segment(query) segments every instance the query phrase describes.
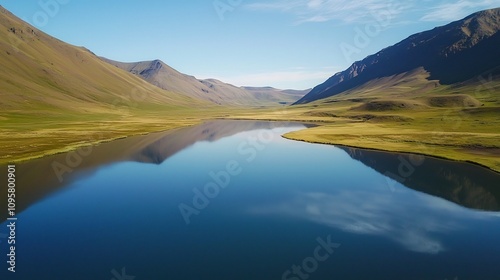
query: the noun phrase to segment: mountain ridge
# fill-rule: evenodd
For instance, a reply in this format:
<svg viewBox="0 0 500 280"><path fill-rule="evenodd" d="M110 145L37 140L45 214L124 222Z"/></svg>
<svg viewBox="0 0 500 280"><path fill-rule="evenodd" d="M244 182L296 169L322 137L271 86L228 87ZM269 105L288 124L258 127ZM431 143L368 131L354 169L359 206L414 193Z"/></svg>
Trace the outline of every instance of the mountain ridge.
<svg viewBox="0 0 500 280"><path fill-rule="evenodd" d="M294 92L287 90L264 90L269 87L238 87L216 79L197 79L196 77L182 73L173 68L164 62L157 59L149 61L131 62L120 62L101 57L102 60L121 69L129 72L162 89L183 94L190 97L205 100L220 105L253 106L268 106L293 103L305 95L309 91L302 91L298 90Z"/></svg>
<svg viewBox="0 0 500 280"><path fill-rule="evenodd" d="M353 63L349 68L332 76L325 82L317 86L308 94L294 104L303 104L339 94L368 82L372 80L411 71L417 68L422 67L430 73L429 80L437 80L442 84L447 85L465 81L492 69L500 65L500 54L496 49L500 44L500 8L477 12L465 18L446 25L412 35L397 44L383 49L375 54L368 56L364 59Z"/></svg>

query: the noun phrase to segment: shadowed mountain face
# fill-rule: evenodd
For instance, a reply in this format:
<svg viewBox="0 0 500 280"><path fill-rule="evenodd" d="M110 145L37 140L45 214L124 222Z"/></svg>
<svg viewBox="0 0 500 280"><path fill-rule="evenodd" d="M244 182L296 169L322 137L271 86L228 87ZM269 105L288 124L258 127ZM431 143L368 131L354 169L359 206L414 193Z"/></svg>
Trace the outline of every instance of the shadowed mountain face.
<svg viewBox="0 0 500 280"><path fill-rule="evenodd" d="M428 80L437 80L442 84L452 84L462 82L488 71L494 75L499 73L497 68L500 64L500 53L497 48L500 44L500 8L476 13L462 20L424 32L413 35L399 43L355 63L345 71L337 73L324 83L314 88L310 93L295 104L302 104L336 95L362 85L372 80L408 72L418 68L423 67L430 75ZM493 73L491 69L497 69Z"/></svg>
<svg viewBox="0 0 500 280"><path fill-rule="evenodd" d="M72 152L47 157L16 165L17 189L17 195L20 199L17 204L18 213L44 197L69 185L80 177L93 172L100 167L120 162L137 162L151 164L160 164L180 151L200 141L207 141L212 142L245 131L260 129L269 129L273 127L280 127L297 126L297 123L278 122L240 121L220 121L207 122L200 125L158 133L154 133L144 136L137 136L123 139L91 147L82 148ZM0 166L0 179L7 181L6 166ZM7 198L7 188L0 188L0 195ZM3 212L0 217L3 222L7 217L7 213Z"/></svg>
<svg viewBox="0 0 500 280"><path fill-rule="evenodd" d="M251 88L239 87L214 79L199 80L192 76L181 73L159 60L130 63L124 63L102 58L105 61L117 67L140 77L146 81L160 88L165 90L182 94L195 98L209 101L221 105L261 106L268 106L293 103L305 95L309 91L295 91L279 90L271 88Z"/></svg>
<svg viewBox="0 0 500 280"><path fill-rule="evenodd" d="M435 196L440 197L468 208L491 211L500 211L500 190L498 187L499 174L479 166L415 155L395 153L367 150L337 146L349 154L352 158L361 162L367 166L392 179L399 182L409 188Z"/></svg>

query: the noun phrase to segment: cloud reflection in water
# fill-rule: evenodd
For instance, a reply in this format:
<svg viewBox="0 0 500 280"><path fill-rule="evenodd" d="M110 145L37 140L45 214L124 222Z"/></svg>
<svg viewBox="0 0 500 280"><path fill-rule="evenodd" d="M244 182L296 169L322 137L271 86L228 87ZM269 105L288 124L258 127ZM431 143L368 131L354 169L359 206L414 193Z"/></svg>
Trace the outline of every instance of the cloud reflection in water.
<svg viewBox="0 0 500 280"><path fill-rule="evenodd" d="M348 191L344 189L334 194L317 192L311 193L298 193L290 200L275 204L251 208L249 213L260 215L283 215L313 222L327 226L346 232L355 234L379 236L388 238L400 244L409 251L431 254L437 254L446 250L445 246L442 241L444 234L462 229L460 220L464 218L484 218L492 215L483 215L479 212L469 211L445 200L409 190L394 192L377 192L365 190Z"/></svg>

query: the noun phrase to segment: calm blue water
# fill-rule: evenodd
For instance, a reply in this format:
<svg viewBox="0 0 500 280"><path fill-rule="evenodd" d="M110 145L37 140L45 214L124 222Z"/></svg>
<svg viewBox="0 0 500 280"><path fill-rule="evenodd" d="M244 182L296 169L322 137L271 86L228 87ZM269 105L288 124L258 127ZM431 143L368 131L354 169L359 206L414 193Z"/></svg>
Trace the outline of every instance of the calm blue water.
<svg viewBox="0 0 500 280"><path fill-rule="evenodd" d="M304 125L237 122L218 122L216 126L190 128L161 136L133 151L127 151L126 159L102 159L103 151L119 144L105 144L83 160L81 167L99 157L100 161L74 171L69 178L28 202L17 217L16 274L6 273L6 239L1 240L2 279L100 279L104 280L195 279L439 279L500 279L500 237L499 175L475 166L421 157L416 160L406 155L383 153L290 141L279 136L286 132L304 128ZM17 187L33 191L56 175L44 173L42 178ZM33 166L18 165L19 176L28 175ZM0 232L5 235L7 222L2 222ZM410 165L401 164L406 156ZM65 158L61 155L52 162Z"/></svg>

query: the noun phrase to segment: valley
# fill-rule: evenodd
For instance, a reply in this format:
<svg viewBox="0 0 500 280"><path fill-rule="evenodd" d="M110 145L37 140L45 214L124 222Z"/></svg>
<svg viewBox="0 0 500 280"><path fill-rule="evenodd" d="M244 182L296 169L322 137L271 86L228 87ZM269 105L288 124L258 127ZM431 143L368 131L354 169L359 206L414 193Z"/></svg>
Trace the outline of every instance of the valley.
<svg viewBox="0 0 500 280"><path fill-rule="evenodd" d="M407 41L425 38L427 33L416 35L397 45L353 65L354 71L337 74L311 91L289 91L270 88L238 87L215 80L200 80L181 73L158 60L138 63L123 63L101 58L84 48L71 46L29 26L2 8L0 36L7 39L2 41L0 55L3 65L0 75L2 83L0 125L2 136L0 140L0 163L5 164L27 160L126 137L192 125L214 119L240 119L313 122L317 127L285 134L286 138L305 141L404 152L418 153L480 164L499 172L500 134L499 66L498 51L490 57L480 58L488 61L483 68L471 67L463 79L451 81L444 73L459 61L497 45L498 35L499 9L482 12L441 28L450 31L440 40L456 41L450 61L443 60L440 67L419 66L415 61L392 70L385 67L392 59L394 47L396 57L400 57L402 46L411 45L416 53L424 52ZM464 26L477 35L473 38L462 32ZM437 48L433 41L426 41L426 48ZM462 49L468 56L458 56ZM389 70L380 72L377 68L384 67ZM435 37L438 29L431 32Z"/></svg>

